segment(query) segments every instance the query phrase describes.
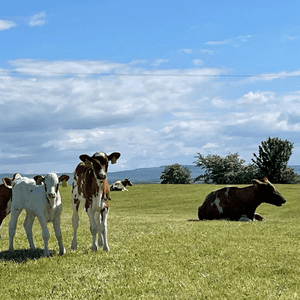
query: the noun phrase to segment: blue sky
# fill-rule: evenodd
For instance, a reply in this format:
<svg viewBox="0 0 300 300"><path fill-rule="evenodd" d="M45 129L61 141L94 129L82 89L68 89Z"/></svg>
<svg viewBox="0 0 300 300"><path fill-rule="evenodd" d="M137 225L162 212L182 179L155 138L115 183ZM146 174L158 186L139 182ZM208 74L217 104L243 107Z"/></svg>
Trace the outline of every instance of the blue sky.
<svg viewBox="0 0 300 300"><path fill-rule="evenodd" d="M289 140L294 146L290 164L300 164L300 68L299 51L300 47L299 2L295 1L155 1L53 1L12 1L1 5L0 18L1 55L0 60L0 173L13 172L27 173L72 172L79 161L78 156L85 153L90 155L97 151L113 152L118 151L122 154L117 164L110 166L110 171L115 171L172 164L193 164L196 153L225 155L236 152L249 163L261 142L269 137L277 137Z"/></svg>

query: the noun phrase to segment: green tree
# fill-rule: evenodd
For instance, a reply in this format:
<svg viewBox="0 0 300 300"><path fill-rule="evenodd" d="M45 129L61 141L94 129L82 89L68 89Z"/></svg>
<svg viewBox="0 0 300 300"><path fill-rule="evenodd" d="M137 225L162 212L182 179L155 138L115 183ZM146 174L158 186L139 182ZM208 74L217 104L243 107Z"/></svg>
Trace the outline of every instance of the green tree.
<svg viewBox="0 0 300 300"><path fill-rule="evenodd" d="M260 177L267 177L271 182L278 183L292 183L298 181L298 176L291 167L287 166L289 159L292 154L293 144L287 140L282 140L278 138L271 138L269 137L266 141L262 141L259 147L257 156L254 152L254 158L252 160L258 170Z"/></svg>
<svg viewBox="0 0 300 300"><path fill-rule="evenodd" d="M180 166L178 163L174 163L176 164L166 166L160 177L162 185L163 184L190 184L191 182L191 172L189 168Z"/></svg>
<svg viewBox="0 0 300 300"><path fill-rule="evenodd" d="M244 166L245 160L239 158L239 153L230 154L224 157L217 155L208 155L205 157L199 153L195 162L196 166L206 170L205 171L204 175L200 175L196 177L194 181L204 181L205 183L226 184L232 184L251 183L251 181L255 176L257 170L253 164L248 165Z"/></svg>

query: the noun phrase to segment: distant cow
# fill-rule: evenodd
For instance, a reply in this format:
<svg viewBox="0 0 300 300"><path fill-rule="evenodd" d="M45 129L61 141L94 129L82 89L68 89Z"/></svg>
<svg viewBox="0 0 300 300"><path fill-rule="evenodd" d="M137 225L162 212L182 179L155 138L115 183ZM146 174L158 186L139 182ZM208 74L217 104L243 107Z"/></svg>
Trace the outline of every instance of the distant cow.
<svg viewBox="0 0 300 300"><path fill-rule="evenodd" d="M269 203L278 206L282 206L286 201L283 197L266 178L263 183L256 179L252 179L253 185L242 188L234 187L226 187L212 192L208 194L203 203L198 209L198 216L199 220L226 219L236 221L253 221L253 219L264 220L261 216L255 213L256 208L262 203Z"/></svg>
<svg viewBox="0 0 300 300"><path fill-rule="evenodd" d="M110 192L107 178L108 162L115 163L120 156L120 153L116 152L112 153L109 155L103 152L96 152L93 156L83 155L79 157L82 161L76 168L73 175L72 194L72 202L73 214L72 218L73 228L73 238L71 248L73 250L77 249L77 232L79 221L79 216L78 211L80 203L82 201L89 217L90 223L90 229L92 236L92 250L97 251L97 244L103 248L103 250L108 251L109 247L107 241L107 230L108 200L110 200L109 193ZM98 244L97 241L97 233L98 235Z"/></svg>
<svg viewBox="0 0 300 300"><path fill-rule="evenodd" d="M60 255L64 254L65 250L63 246L60 225L60 217L62 209L61 197L59 191L59 182L70 179L68 175L62 175L59 177L54 173L49 173L42 178L43 184L37 185L35 180L24 177L17 173L12 183L12 194L11 217L9 225L9 251L14 251L13 242L16 229L18 217L23 209L27 210L24 225L29 244L31 249L35 249L32 232L32 227L35 217L37 217L40 223L42 230L42 234L44 242L44 255L49 257L50 253L48 248L49 232L47 226L47 222L52 222L56 237L58 241Z"/></svg>
<svg viewBox="0 0 300 300"><path fill-rule="evenodd" d="M130 180L129 179L125 179L122 181L117 181L112 184L110 188L111 191L129 191L126 188L127 184L128 186L132 186L132 184Z"/></svg>

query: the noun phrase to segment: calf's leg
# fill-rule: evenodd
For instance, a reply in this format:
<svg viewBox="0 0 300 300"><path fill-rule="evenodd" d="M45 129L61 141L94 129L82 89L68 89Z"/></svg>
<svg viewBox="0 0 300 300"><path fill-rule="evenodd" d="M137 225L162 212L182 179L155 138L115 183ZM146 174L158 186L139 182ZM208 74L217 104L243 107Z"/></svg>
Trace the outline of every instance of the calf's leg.
<svg viewBox="0 0 300 300"><path fill-rule="evenodd" d="M29 244L31 250L36 249L34 243L33 239L32 228L35 216L31 213L30 212L26 212L26 216L23 224L27 237Z"/></svg>
<svg viewBox="0 0 300 300"><path fill-rule="evenodd" d="M100 225L99 240L99 245L102 246L104 251L109 251L109 248L107 240L107 222L108 212L108 208L105 208L101 213L101 221Z"/></svg>
<svg viewBox="0 0 300 300"><path fill-rule="evenodd" d="M11 213L11 219L9 223L9 251L14 251L13 242L17 225L17 221L20 214L22 210L18 209L13 209Z"/></svg>
<svg viewBox="0 0 300 300"><path fill-rule="evenodd" d="M59 247L59 254L62 255L65 253L65 249L63 245L62 238L61 230L60 225L60 215L56 215L53 221L53 226L55 233L55 235L57 239Z"/></svg>
<svg viewBox="0 0 300 300"><path fill-rule="evenodd" d="M96 237L99 230L98 228L99 228L96 222L95 221L95 215L91 208L87 208L89 209L87 211L90 223L90 231L92 235L92 245L91 249L94 251L97 251L97 242Z"/></svg>
<svg viewBox="0 0 300 300"><path fill-rule="evenodd" d="M48 247L48 242L50 235L47 226L47 222L43 214L42 216L38 216L39 221L42 229L42 235L44 242L44 256L49 257L50 255L50 253Z"/></svg>
<svg viewBox="0 0 300 300"><path fill-rule="evenodd" d="M72 219L73 233L73 237L71 246L71 250L76 250L77 248L77 232L79 225L79 221L78 206L77 209L74 203L73 206L73 212Z"/></svg>

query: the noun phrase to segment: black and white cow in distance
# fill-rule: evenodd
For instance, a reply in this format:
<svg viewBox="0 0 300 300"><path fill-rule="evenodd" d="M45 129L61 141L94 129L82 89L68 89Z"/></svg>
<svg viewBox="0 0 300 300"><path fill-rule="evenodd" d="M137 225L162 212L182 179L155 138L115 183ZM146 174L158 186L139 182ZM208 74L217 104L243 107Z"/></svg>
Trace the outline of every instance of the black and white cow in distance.
<svg viewBox="0 0 300 300"><path fill-rule="evenodd" d="M59 254L61 255L65 253L65 249L63 245L60 224L60 218L62 210L62 206L61 197L59 191L59 182L70 179L68 175L62 175L58 178L57 174L53 173L48 173L42 179L43 185L37 185L35 180L17 174L12 182L12 192L11 219L9 225L9 252L14 250L13 244L18 218L22 210L25 209L26 215L24 225L30 248L35 250L35 246L33 240L32 227L35 217L37 217L42 229L42 235L44 242L44 255L49 256L48 242L50 235L47 226L47 222L52 222L59 247Z"/></svg>
<svg viewBox="0 0 300 300"><path fill-rule="evenodd" d="M90 229L92 236L92 250L96 251L99 244L105 251L109 250L107 239L107 220L109 207L108 203L110 190L107 180L108 163L111 162L113 165L119 158L121 154L117 152L112 153L109 155L103 152L97 152L91 156L84 154L79 157L82 162L78 164L73 174L72 195L72 202L73 214L72 218L73 230L73 238L71 248L73 250L77 249L77 232L79 224L79 217L78 210L81 202L83 204L88 215L90 223ZM97 234L98 236L98 243L97 240Z"/></svg>
<svg viewBox="0 0 300 300"><path fill-rule="evenodd" d="M264 182L262 182L256 179L252 179L253 185L241 188L237 187L227 187L214 191L207 195L202 205L198 207L198 216L199 220L225 219L235 221L253 221L253 219L264 221L263 217L255 213L256 208L262 203L268 203L277 206L282 206L286 201L284 198L269 181L265 177Z"/></svg>
<svg viewBox="0 0 300 300"><path fill-rule="evenodd" d="M129 191L126 188L127 184L128 186L132 186L133 185L129 179L127 178L122 181L116 181L111 185L110 190L113 191Z"/></svg>

